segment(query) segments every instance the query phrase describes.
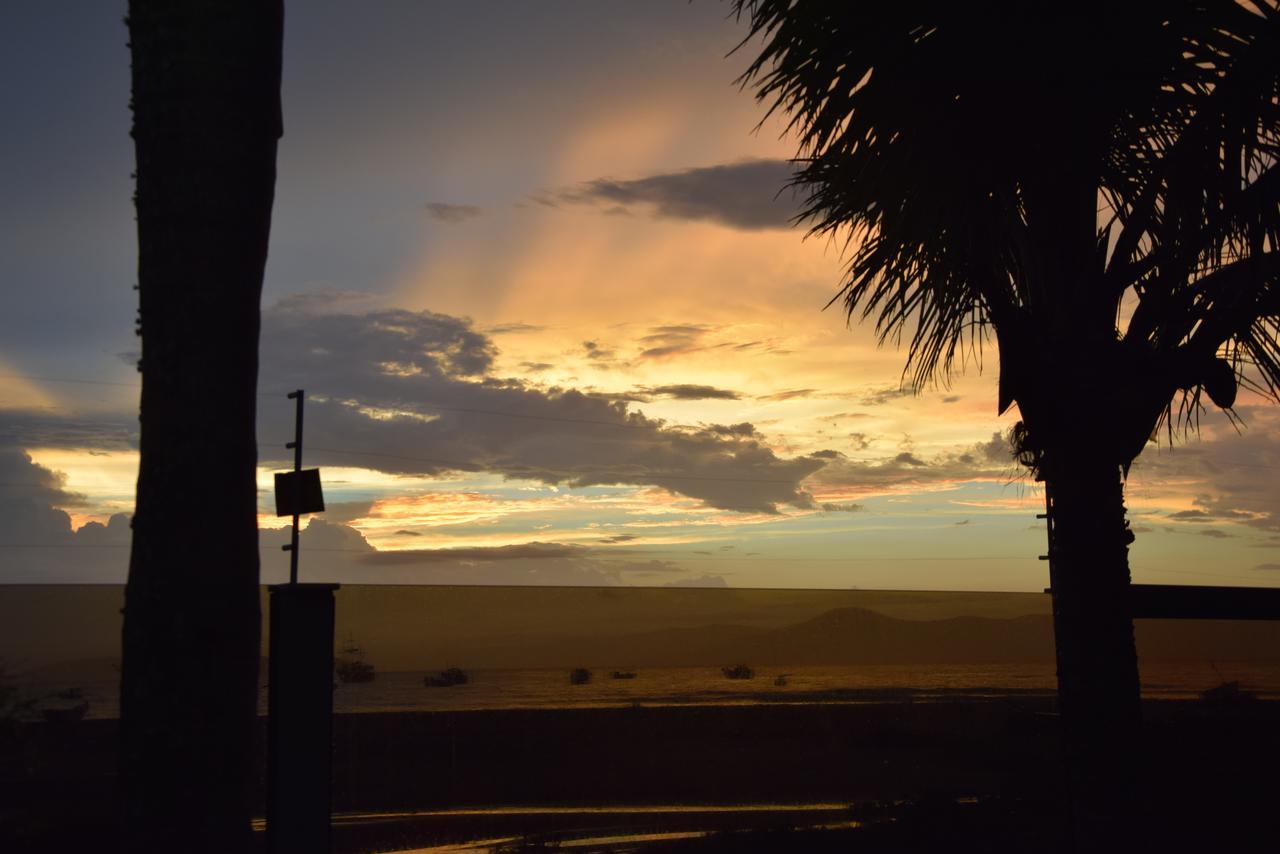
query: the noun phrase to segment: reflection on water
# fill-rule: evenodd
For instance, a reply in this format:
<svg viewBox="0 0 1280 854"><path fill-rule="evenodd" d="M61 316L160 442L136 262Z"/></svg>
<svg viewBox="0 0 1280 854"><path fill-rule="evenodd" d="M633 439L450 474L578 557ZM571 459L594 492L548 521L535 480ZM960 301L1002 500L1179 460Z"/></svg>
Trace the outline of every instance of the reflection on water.
<svg viewBox="0 0 1280 854"><path fill-rule="evenodd" d="M858 703L911 701L976 700L1009 697L1053 696L1057 684L1052 664L991 664L987 665L890 665L761 667L752 679L727 679L716 667L675 667L638 669L634 678L612 679L602 669L588 683L570 684L566 669L468 669L468 683L446 687L425 687L422 680L436 671L380 672L374 682L341 684L334 690L335 713L460 711L490 709L583 708L642 706L766 704L833 702ZM1280 663L1153 663L1143 666L1143 695L1150 699L1194 699L1225 677L1237 681L1263 699L1280 699ZM32 680L25 686L30 695L44 697L75 687L89 704L88 719L118 717L118 686L115 680L82 681ZM264 684L259 697L259 713L266 715L267 692ZM776 677L786 673L781 685Z"/></svg>
<svg viewBox="0 0 1280 854"><path fill-rule="evenodd" d="M519 850L568 849L616 850L615 846L704 838L724 829L778 826L816 830L845 830L860 827L863 822L847 818L852 805L847 802L819 802L811 803L753 803L700 805L676 804L585 806L514 806L337 813L333 817L334 827L369 823L410 822L464 817L479 820L478 828L495 819L553 817L569 820L567 825L535 834L494 836L407 849L395 848L403 854L443 854L447 852L481 852ZM259 818L252 821L255 832L265 831L265 820Z"/></svg>

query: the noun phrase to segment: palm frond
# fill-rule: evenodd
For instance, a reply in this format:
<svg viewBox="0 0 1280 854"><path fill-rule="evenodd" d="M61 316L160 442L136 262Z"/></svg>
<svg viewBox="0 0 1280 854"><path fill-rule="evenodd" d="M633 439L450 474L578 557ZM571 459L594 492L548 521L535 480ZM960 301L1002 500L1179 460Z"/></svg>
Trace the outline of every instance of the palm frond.
<svg viewBox="0 0 1280 854"><path fill-rule="evenodd" d="M785 113L799 149L797 184L807 202L801 214L815 233L845 233L851 255L839 295L849 316L874 321L881 340L908 346L907 369L916 385L948 376L993 326L1004 350L1035 341L1075 341L1105 351L1125 332L1127 344L1169 356L1160 371L1191 366L1174 384L1191 392L1192 410L1219 354L1248 382L1274 396L1279 385L1274 268L1268 258L1280 242L1276 163L1280 152L1280 29L1275 0L1140 0L1053 5L995 1L979 5L923 0L870 5L826 0L736 0L734 7L762 48L740 79L770 111ZM1124 293L1136 294L1139 305L1126 329L1116 326ZM1109 214L1099 223L1096 206L1101 197Z"/></svg>

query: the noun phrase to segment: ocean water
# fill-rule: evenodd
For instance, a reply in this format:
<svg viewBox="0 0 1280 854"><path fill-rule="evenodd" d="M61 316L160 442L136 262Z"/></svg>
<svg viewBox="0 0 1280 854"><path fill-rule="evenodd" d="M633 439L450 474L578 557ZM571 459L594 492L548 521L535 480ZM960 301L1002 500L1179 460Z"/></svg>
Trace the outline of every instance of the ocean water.
<svg viewBox="0 0 1280 854"><path fill-rule="evenodd" d="M608 670L595 670L590 683L571 685L568 669L481 669L468 671L469 684L447 687L424 687L422 671L379 672L374 682L341 684L333 690L335 713L463 711L488 709L595 708L649 706L840 702L857 703L1051 697L1057 685L1052 664L918 665L802 666L757 668L753 679L728 679L715 667L674 667L637 669L634 679L612 679ZM1203 691L1227 681L1236 681L1262 698L1280 700L1280 664L1221 663L1149 664L1142 669L1144 696L1153 699L1194 699ZM23 688L31 696L45 698L36 707L75 705L52 697L56 692L75 687L89 704L88 718L118 717L118 689L114 680L76 684L32 681ZM262 685L259 698L259 713L267 713L267 688ZM786 684L774 684L782 676Z"/></svg>

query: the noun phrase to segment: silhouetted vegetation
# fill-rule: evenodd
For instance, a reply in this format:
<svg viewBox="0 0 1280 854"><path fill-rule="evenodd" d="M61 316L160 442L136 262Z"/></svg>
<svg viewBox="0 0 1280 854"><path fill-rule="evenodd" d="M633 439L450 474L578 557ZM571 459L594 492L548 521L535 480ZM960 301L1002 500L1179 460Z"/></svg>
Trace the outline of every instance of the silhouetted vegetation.
<svg viewBox="0 0 1280 854"><path fill-rule="evenodd" d="M1060 691L1085 844L1117 827L1133 788L1132 748L1140 719L1137 667L1126 590L1129 580L1123 477L1158 428L1194 427L1205 398L1230 412L1240 386L1275 400L1280 377L1277 158L1280 147L1280 19L1274 2L1085 2L1054 6L1005 2L981 5L917 2L867 5L800 0L736 0L734 7L764 44L742 79L772 111L784 112L799 142L797 186L806 197L802 217L817 234L841 235L850 257L839 298L851 318L873 319L882 342L907 343L907 376L918 389L976 361L993 333L1000 355L998 410L1019 406L1016 456L1047 484L1052 535L1051 567Z"/></svg>

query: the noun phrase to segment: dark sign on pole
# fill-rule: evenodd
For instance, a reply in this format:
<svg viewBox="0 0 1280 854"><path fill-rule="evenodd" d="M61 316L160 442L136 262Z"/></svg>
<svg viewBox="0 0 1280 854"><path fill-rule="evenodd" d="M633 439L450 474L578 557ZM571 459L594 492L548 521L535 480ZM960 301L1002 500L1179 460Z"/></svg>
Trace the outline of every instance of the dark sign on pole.
<svg viewBox="0 0 1280 854"><path fill-rule="evenodd" d="M319 472L318 468L278 473L275 474L276 516L290 516L321 512L325 510Z"/></svg>

